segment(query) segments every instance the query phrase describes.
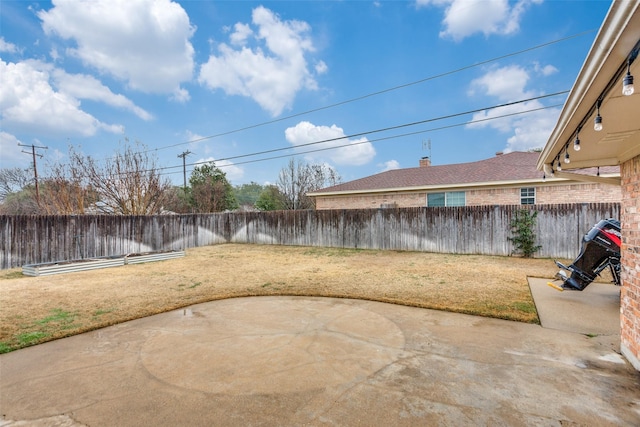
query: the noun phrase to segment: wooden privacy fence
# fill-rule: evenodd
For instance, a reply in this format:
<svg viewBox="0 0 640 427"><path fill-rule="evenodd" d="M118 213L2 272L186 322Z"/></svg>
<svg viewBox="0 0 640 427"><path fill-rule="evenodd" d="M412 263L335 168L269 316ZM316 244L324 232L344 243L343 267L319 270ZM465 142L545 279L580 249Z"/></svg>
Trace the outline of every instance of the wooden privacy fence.
<svg viewBox="0 0 640 427"><path fill-rule="evenodd" d="M466 254L510 255L512 251L510 222L521 206L478 206L469 207L257 212L148 216L91 215L73 216L0 216L0 268L5 269L27 264L90 258L164 250L182 250L188 248L230 242L243 243L418 251ZM578 253L583 235L602 218L619 218L620 206L616 203L590 204L542 205L529 207L538 212L536 228L537 242L541 247L537 257L574 258Z"/></svg>

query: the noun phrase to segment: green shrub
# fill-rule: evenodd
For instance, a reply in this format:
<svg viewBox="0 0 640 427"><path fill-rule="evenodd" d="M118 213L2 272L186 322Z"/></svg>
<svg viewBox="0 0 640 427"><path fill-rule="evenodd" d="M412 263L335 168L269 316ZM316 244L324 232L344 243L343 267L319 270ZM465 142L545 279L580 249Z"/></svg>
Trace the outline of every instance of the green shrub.
<svg viewBox="0 0 640 427"><path fill-rule="evenodd" d="M521 209L516 212L510 224L513 236L507 239L514 244L514 253L518 253L527 258L532 257L534 253L538 251L541 247L540 245L536 245L535 226L536 225L537 211L534 211L526 209Z"/></svg>

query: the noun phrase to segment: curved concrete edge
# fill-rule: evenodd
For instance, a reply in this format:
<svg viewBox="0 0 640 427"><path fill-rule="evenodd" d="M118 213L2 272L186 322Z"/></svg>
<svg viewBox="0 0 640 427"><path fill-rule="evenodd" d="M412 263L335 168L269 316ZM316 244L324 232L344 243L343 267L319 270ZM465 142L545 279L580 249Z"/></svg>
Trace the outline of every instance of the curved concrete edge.
<svg viewBox="0 0 640 427"><path fill-rule="evenodd" d="M368 301L309 297L253 297L229 299L200 304L0 355L0 389L2 422L13 426L42 425L60 415L58 421L95 426L246 425L573 425L636 426L640 410L640 377L613 349L613 336L591 337L535 325Z"/></svg>

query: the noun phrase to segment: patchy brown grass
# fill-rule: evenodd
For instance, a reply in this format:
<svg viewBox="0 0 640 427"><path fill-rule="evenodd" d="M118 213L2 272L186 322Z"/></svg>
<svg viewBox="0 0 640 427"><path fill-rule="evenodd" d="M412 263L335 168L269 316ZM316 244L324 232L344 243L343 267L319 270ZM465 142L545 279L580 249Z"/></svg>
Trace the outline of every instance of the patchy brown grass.
<svg viewBox="0 0 640 427"><path fill-rule="evenodd" d="M551 260L409 252L356 250L320 248L226 244L190 249L184 258L144 264L41 277L26 277L17 269L0 272L0 353L7 351L203 302L234 297L268 295L293 295L339 297L373 300L534 323L539 322L526 277L552 277L557 270Z"/></svg>

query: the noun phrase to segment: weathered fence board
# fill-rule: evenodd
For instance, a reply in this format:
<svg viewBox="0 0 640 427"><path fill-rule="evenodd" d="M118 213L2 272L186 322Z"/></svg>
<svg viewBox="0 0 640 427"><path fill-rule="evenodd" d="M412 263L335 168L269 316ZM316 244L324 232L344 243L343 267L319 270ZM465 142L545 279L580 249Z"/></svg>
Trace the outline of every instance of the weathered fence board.
<svg viewBox="0 0 640 427"><path fill-rule="evenodd" d="M292 245L418 251L446 253L508 255L512 253L510 222L521 206L453 207L350 210L296 211L140 216L85 215L81 216L0 216L0 268L5 269L28 264L166 250L183 250L187 248L230 242L275 245ZM537 241L542 246L536 257L573 258L577 255L582 237L595 223L604 218L619 218L619 203L593 204L543 205L530 207L538 212L536 229Z"/></svg>

